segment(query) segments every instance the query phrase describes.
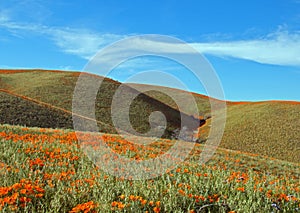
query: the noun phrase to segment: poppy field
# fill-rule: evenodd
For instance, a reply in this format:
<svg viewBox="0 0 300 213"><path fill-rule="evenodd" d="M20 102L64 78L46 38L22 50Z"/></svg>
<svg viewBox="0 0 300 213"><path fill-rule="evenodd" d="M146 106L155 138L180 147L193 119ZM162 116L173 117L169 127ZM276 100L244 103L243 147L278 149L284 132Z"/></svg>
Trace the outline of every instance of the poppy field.
<svg viewBox="0 0 300 213"><path fill-rule="evenodd" d="M204 145L196 144L186 161L181 163L175 168L166 171L162 176L146 180L132 180L120 177L116 177L104 172L95 166L92 162L83 152L79 145L75 132L68 130L59 130L21 127L17 126L0 125L0 211L5 212L134 212L295 212L300 211L300 199L299 164L282 161L249 153L222 149L218 149L212 159L205 164L199 164L199 156ZM157 157L165 152L173 145L174 141L170 140L159 140L147 145L137 145L125 140L120 136L103 134L102 139L114 152L134 160L140 160ZM93 137L88 133L83 133L83 137Z"/></svg>

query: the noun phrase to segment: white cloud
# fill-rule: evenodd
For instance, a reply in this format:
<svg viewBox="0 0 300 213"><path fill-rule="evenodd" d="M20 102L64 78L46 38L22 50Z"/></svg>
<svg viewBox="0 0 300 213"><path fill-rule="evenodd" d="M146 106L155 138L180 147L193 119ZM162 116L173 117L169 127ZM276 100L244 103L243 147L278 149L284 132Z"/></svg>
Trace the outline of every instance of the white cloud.
<svg viewBox="0 0 300 213"><path fill-rule="evenodd" d="M52 41L59 47L61 51L81 57L87 59L89 59L102 47L125 37L124 35L119 35L104 33L104 34L92 32L84 29L78 29L66 28L52 27L41 25L30 24L26 23L22 23L11 21L8 16L1 15L0 18L0 28L3 28L11 32L11 34L18 37L22 37L22 35L27 35L31 33L35 34L39 34L45 36Z"/></svg>
<svg viewBox="0 0 300 213"><path fill-rule="evenodd" d="M292 34L286 31L285 31L272 34L263 39L226 42L200 43L195 43L191 44L194 48L203 53L219 56L239 58L254 61L260 63L266 64L281 65L285 65L300 66L300 34L299 32Z"/></svg>
<svg viewBox="0 0 300 213"><path fill-rule="evenodd" d="M70 54L77 55L88 60L101 48L113 42L123 38L124 36L112 34L101 34L89 32L85 30L73 29L63 29L53 28L46 31L52 39L59 48L65 52Z"/></svg>
<svg viewBox="0 0 300 213"><path fill-rule="evenodd" d="M230 57L253 61L264 64L295 66L300 66L300 32L290 33L286 31L279 31L275 33L270 34L263 38L251 40L246 40L223 42L195 43L189 43L193 48L201 53L222 57ZM129 49L132 51L137 51L142 52L143 48L151 52L156 53L187 53L191 54L195 53L187 46L179 43L171 43L164 41L152 40L148 38L140 38L138 39L134 39L127 42L121 46L116 46L107 54L102 56L101 63L103 63L103 57L105 57L105 61L117 61L115 57L124 56L125 52L121 56L119 52Z"/></svg>

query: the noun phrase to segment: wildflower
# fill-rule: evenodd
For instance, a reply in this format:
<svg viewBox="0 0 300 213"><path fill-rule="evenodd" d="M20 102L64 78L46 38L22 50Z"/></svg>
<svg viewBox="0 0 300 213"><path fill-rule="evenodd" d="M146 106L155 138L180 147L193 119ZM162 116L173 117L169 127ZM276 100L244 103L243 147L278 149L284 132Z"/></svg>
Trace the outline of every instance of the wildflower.
<svg viewBox="0 0 300 213"><path fill-rule="evenodd" d="M143 199L140 201L142 205L145 205L147 202L147 200L145 199Z"/></svg>
<svg viewBox="0 0 300 213"><path fill-rule="evenodd" d="M33 160L30 160L29 164L30 168L33 168L35 166L39 167L43 167L44 165L43 159L42 161L40 158L37 158Z"/></svg>
<svg viewBox="0 0 300 213"><path fill-rule="evenodd" d="M117 201L113 201L111 204L112 207L116 207L118 204L118 202Z"/></svg>
<svg viewBox="0 0 300 213"><path fill-rule="evenodd" d="M0 196L2 196L8 194L9 191L11 191L11 188L9 187L1 187L0 190Z"/></svg>
<svg viewBox="0 0 300 213"><path fill-rule="evenodd" d="M245 192L245 188L243 187L238 187L237 190L243 192Z"/></svg>
<svg viewBox="0 0 300 213"><path fill-rule="evenodd" d="M130 200L134 201L135 200L135 196L134 195L130 195L129 198Z"/></svg>
<svg viewBox="0 0 300 213"><path fill-rule="evenodd" d="M75 213L82 212L82 211L86 213L89 212L97 206L93 201L91 201L81 204L79 204L76 206L70 211L68 212L71 213Z"/></svg>
<svg viewBox="0 0 300 213"><path fill-rule="evenodd" d="M43 197L45 195L40 193L38 194L36 194L35 197L38 198Z"/></svg>
<svg viewBox="0 0 300 213"><path fill-rule="evenodd" d="M27 197L22 197L21 196L20 201L25 203L26 202L31 202L31 199Z"/></svg>
<svg viewBox="0 0 300 213"><path fill-rule="evenodd" d="M179 191L178 189L179 194L184 195L185 195L185 192L184 191L180 189Z"/></svg>
<svg viewBox="0 0 300 213"><path fill-rule="evenodd" d="M160 208L158 207L154 207L153 210L155 213L159 213L160 212Z"/></svg>

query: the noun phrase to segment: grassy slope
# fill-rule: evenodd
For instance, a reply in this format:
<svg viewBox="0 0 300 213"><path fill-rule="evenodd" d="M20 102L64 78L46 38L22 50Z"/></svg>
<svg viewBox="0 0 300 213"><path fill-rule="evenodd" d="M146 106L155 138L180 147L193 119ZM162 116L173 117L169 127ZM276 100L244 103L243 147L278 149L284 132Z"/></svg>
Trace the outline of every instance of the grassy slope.
<svg viewBox="0 0 300 213"><path fill-rule="evenodd" d="M237 104L229 103L228 107L226 128L221 147L265 155L276 158L295 162L299 162L300 156L300 140L299 125L300 105L286 102L266 102L262 103L249 103ZM0 87L9 89L21 94L47 102L64 108L70 110L72 101L72 93L78 74L70 72L54 72L38 72L18 73L7 75L0 72ZM176 108L176 104L170 99L160 93L147 92L147 96L140 97L137 101L136 108L132 108L134 122L141 132L145 131L150 126L146 125L148 116L139 117L133 113L139 112L143 115L148 115L151 111L159 110L152 107L155 101L151 99L150 103L148 96L152 97L169 106ZM118 83L112 84L109 81L103 89L108 92L100 94L99 100L104 100L97 102L99 108L98 113L99 118L106 123L111 124L109 113L111 97L117 87ZM209 103L206 97L194 94L200 111L204 115L209 113ZM161 91L175 92L180 97L184 98L185 92L162 87L156 87L144 85L135 85L143 88L154 89ZM206 125L203 134L207 134L210 126ZM176 111L173 111L169 116L174 118ZM177 124L178 114L172 122ZM64 81L64 85L60 84ZM146 108L139 106L147 106ZM188 109L185 113L189 113Z"/></svg>
<svg viewBox="0 0 300 213"><path fill-rule="evenodd" d="M44 106L39 105L30 101L22 99L23 98L13 96L9 94L0 91L0 123L5 123L15 125L33 126L37 126L45 128L72 128L73 123L72 122L70 115L59 110L48 108Z"/></svg>
<svg viewBox="0 0 300 213"><path fill-rule="evenodd" d="M184 109L183 111L188 114L193 114L194 112L192 107L189 107L193 104L192 103L188 103L186 102L186 98L187 92L182 90L165 87L159 86L150 85L142 84L135 84L131 83L127 85L135 88L140 91L141 90L149 90L149 92L146 92L147 95L161 101L174 108L176 105L170 99L166 99L165 96L158 93L152 92L156 90L166 94L167 94L171 97L176 97L180 102L181 103L185 104ZM189 93L194 96L195 100L196 103L200 113L203 117L210 114L210 105L208 97L206 96L193 93Z"/></svg>
<svg viewBox="0 0 300 213"><path fill-rule="evenodd" d="M73 93L78 77L78 73L70 72L44 71L33 70L22 72L18 71L16 72L0 71L0 89L5 89L21 95L42 101L67 110L72 112L72 103ZM153 99L145 94L141 94L131 103L130 120L133 126L138 132L143 133L148 131L150 127L148 118L152 111L161 111L166 115L168 123L164 136L169 137L172 135L174 130L180 127L180 114L177 108L172 108L163 103ZM111 132L115 132L111 119L110 108L113 96L120 85L120 83L109 79L105 79L97 95L96 106L96 119L107 125L98 124L100 131ZM138 92L128 87L123 93L124 99L129 94L134 94ZM93 81L101 77L96 77L91 75L87 75L89 80ZM120 110L124 109L121 105ZM82 95L86 95L84 92Z"/></svg>
<svg viewBox="0 0 300 213"><path fill-rule="evenodd" d="M227 116L225 132L220 146L229 149L236 150L263 155L279 159L296 162L300 163L300 119L300 103L277 101L270 101L268 102L255 103L247 102L228 102L227 107ZM168 88L148 85L128 84L134 86L137 88L158 89L172 94L176 93L176 95L184 99L186 92L179 90ZM199 110L205 115L209 114L210 107L207 97L200 95L194 94ZM209 123L201 128L201 133L204 135L208 135L210 121ZM161 97L149 94L149 95L162 101L165 100ZM173 104L166 102L171 106Z"/></svg>
<svg viewBox="0 0 300 213"><path fill-rule="evenodd" d="M16 72L12 72L12 73L0 71L0 88L9 90L15 93L19 94L39 100L60 107L71 110L72 106L72 98L73 90L76 84L77 76L70 72L42 72L38 70L31 70L33 71Z"/></svg>
<svg viewBox="0 0 300 213"><path fill-rule="evenodd" d="M264 102L260 103L253 103L233 105L229 105L227 115L227 120L224 137L221 146L229 149L242 150L248 152L255 153L289 161L300 162L300 119L299 121L300 113L300 104L296 104L285 102Z"/></svg>

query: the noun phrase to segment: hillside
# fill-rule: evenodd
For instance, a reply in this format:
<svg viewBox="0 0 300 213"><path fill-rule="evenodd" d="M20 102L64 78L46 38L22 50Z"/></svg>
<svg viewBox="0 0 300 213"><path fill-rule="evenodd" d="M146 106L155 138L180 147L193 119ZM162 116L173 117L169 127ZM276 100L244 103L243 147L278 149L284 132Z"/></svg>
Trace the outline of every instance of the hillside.
<svg viewBox="0 0 300 213"><path fill-rule="evenodd" d="M161 93L163 93L167 94L172 97L173 96L177 98L180 102L185 103L186 103L187 110L183 112L187 114L192 114L194 110L190 107L188 107L192 104L186 102L186 94L187 92L182 90L171 88L160 86L149 85L143 84L138 84L128 83L127 85L136 89L140 91L143 90L148 90L150 91L145 93L151 97L164 103L173 108L176 107L175 103L171 100L166 98L164 95L158 93L152 92L156 90L161 91ZM210 105L208 97L206 96L194 93L190 93L193 95L199 111L202 117L203 116L204 117L210 115Z"/></svg>
<svg viewBox="0 0 300 213"><path fill-rule="evenodd" d="M70 115L66 113L59 110L43 106L28 100L23 99L4 92L0 90L0 119L1 123L6 123L16 125L32 126L31 127L37 126L45 128L72 128L73 124Z"/></svg>
<svg viewBox="0 0 300 213"><path fill-rule="evenodd" d="M245 102L240 103L228 102L227 107L227 120L225 132L220 146L224 148L262 155L279 159L300 163L300 119L300 103L277 101L272 102L261 102L257 103ZM7 71L0 71L0 88L45 102L58 107L71 111L73 90L79 74L75 72L45 71L41 71L35 70L23 72L19 70L15 72ZM134 84L135 88L158 90L162 92L156 92L150 91L138 97L132 104L130 112L133 126L142 133L149 129L148 116L152 111L164 111L168 118L168 130L165 134L165 137L171 137L174 130L180 126L179 120L179 114L176 103L167 96L160 93L166 91L171 94L176 93L177 97L184 99L185 91L177 90L169 88L146 85L140 85ZM121 83L106 78L101 89L101 93L98 93L96 105L97 105L96 116L100 131L114 133L116 129L112 129L112 122L110 116L110 106L113 94ZM208 117L210 108L208 98L198 94L193 94L198 105L199 110L204 118ZM210 121L207 120L206 125L200 129L202 139L208 136ZM126 91L131 94L138 92L131 88L129 83ZM15 124L6 120L1 120L1 123ZM1 109L5 108L5 104L1 104ZM2 118L10 118L7 116L2 116ZM185 113L189 115L189 109ZM64 126L69 128L68 123ZM16 108L15 113L20 109ZM28 125L20 122L21 125ZM126 92L124 96L126 99Z"/></svg>
<svg viewBox="0 0 300 213"><path fill-rule="evenodd" d="M46 103L54 107L68 111L71 117L73 92L80 73L72 72L48 71L34 70L0 71L0 89L11 94L16 95L35 100L38 102ZM152 112L159 111L164 112L167 122L167 129L162 136L167 138L174 137L178 137L176 130L180 128L181 122L180 113L176 105L171 107L162 102L152 98L145 94L139 94L139 92L125 85L122 94L125 101L128 96L138 95L131 103L129 115L131 124L136 131L142 134L146 132L150 129L149 116ZM95 114L99 130L102 132L116 133L111 117L111 105L113 96L121 84L118 82L105 78L99 90L95 102L96 107ZM201 121L192 117L187 115L182 115L192 124L189 135L199 126ZM102 77L86 74L87 81L87 85L92 84ZM122 125L120 130L130 131L127 125ZM9 120L2 120L1 123L14 124ZM84 98L86 95L86 88L82 88L82 94ZM123 108L120 102L119 110L122 112ZM160 121L153 120L154 126ZM65 127L70 129L70 125L66 123ZM88 108L87 103L80 104L86 104L83 109ZM116 120L122 120L122 117L117 117ZM18 123L25 126L28 123ZM82 122L89 122L84 118ZM81 111L77 114L85 113ZM39 127L45 124L40 124Z"/></svg>
<svg viewBox="0 0 300 213"><path fill-rule="evenodd" d="M278 101L267 101L263 102L227 102L227 115L225 131L220 146L224 148L258 154L275 158L299 163L300 161L300 106L300 102ZM208 98L205 96L197 94L193 94L198 105L199 111L202 111L204 117L210 114L209 112L210 108ZM149 85L129 84L135 86L135 88L141 88L154 89L158 87L160 91L164 91L168 93L176 93L177 96L184 98L185 91L169 88ZM207 125L203 126L200 130L203 137L207 137L209 133L209 128L210 122L208 119ZM164 102L164 99L154 94L149 93L151 97L152 97ZM173 107L172 103L165 102L170 106Z"/></svg>
<svg viewBox="0 0 300 213"><path fill-rule="evenodd" d="M300 125L300 105L298 102L297 104L288 102L273 102L264 102L241 104L237 104L229 105L227 113L227 118L225 132L221 145L223 147L236 150L242 150L247 152L254 153L280 159L297 162L300 163L300 131L299 133Z"/></svg>

